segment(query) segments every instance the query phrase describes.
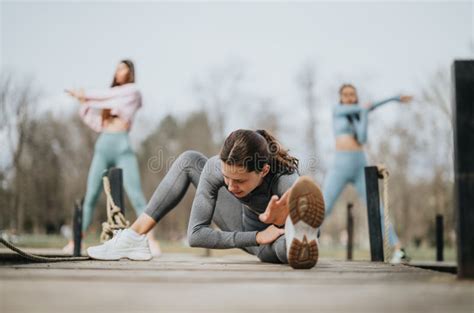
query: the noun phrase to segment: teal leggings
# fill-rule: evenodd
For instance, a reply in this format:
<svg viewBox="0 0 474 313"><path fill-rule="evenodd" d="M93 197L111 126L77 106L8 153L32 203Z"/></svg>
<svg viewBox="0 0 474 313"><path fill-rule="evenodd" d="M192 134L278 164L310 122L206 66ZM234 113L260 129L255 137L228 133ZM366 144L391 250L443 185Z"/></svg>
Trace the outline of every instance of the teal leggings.
<svg viewBox="0 0 474 313"><path fill-rule="evenodd" d="M145 210L146 204L146 200L142 191L140 179L138 163L129 141L128 132L118 132L116 133L102 133L99 137L95 145L94 154L88 175L87 188L83 208L83 231L87 230L91 223L94 212L95 206L102 190L102 176L104 171L112 167L120 167L123 171L123 179L125 190L131 203L134 208L137 215L141 214Z"/></svg>
<svg viewBox="0 0 474 313"><path fill-rule="evenodd" d="M365 155L363 151L337 151L335 156L334 163L326 176L323 188L323 194L325 202L326 212L326 218L331 214L334 205L339 196L342 192L346 185L350 183L354 184L359 196L365 203L366 195L365 173L364 169L367 164ZM399 240L395 232L392 224L390 222L389 229L389 242L392 246L398 244ZM383 219L383 208L381 205L382 231L384 226Z"/></svg>

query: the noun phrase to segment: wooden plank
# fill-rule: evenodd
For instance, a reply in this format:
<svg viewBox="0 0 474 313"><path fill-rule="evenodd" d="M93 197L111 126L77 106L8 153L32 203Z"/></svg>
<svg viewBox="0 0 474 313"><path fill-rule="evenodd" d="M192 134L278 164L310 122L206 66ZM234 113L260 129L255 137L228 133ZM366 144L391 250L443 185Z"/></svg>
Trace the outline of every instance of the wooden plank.
<svg viewBox="0 0 474 313"><path fill-rule="evenodd" d="M408 265L424 269L426 269L447 273L456 274L457 272L457 267L456 263L452 262L441 262L415 261L411 261Z"/></svg>
<svg viewBox="0 0 474 313"><path fill-rule="evenodd" d="M147 262L117 261L104 262L98 261L70 262L47 264L27 264L11 266L0 266L0 289L2 297L1 307L4 312L99 312L110 311L117 312L244 312L248 311L263 312L351 312L355 313L378 312L471 312L474 305L474 284L457 281L455 275L406 266L364 261L342 261L321 259L315 268L308 270L293 270L287 265L263 263L253 256L243 254L234 256L208 257L186 254L165 254L161 257Z"/></svg>

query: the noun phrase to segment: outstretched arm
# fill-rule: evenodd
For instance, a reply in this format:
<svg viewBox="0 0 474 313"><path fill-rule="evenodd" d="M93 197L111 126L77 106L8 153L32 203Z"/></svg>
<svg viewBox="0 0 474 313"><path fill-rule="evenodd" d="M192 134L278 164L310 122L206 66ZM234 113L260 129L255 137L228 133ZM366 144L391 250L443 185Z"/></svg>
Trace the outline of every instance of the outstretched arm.
<svg viewBox="0 0 474 313"><path fill-rule="evenodd" d="M83 102L83 105L91 108L98 109L114 109L120 107L128 102L127 99L123 98L113 98L113 99L98 101L87 101Z"/></svg>
<svg viewBox="0 0 474 313"><path fill-rule="evenodd" d="M136 85L131 83L132 84L127 84L115 87L103 89L88 89L83 91L83 95L86 100L103 100L130 95L138 91Z"/></svg>
<svg viewBox="0 0 474 313"><path fill-rule="evenodd" d="M382 105L392 101L395 101L403 103L409 103L413 98L412 96L404 95L401 95L397 96L382 100L382 101L375 102L370 105L369 111L372 111L378 107L382 106Z"/></svg>
<svg viewBox="0 0 474 313"><path fill-rule="evenodd" d="M76 98L81 101L100 101L107 100L112 98L126 96L138 92L136 85L131 83L132 84L127 84L120 86L102 89L86 89L88 90L81 89L77 90L73 89L66 89L65 91L70 95Z"/></svg>

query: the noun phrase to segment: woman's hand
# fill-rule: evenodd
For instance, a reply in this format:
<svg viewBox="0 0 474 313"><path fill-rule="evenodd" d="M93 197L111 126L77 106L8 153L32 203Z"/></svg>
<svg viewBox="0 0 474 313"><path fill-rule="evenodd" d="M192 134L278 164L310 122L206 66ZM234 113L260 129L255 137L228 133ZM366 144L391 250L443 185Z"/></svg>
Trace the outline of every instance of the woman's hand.
<svg viewBox="0 0 474 313"><path fill-rule="evenodd" d="M265 230L258 232L257 233L256 238L257 244L261 245L268 244L272 243L282 235L285 233L285 229L279 228L273 225L268 226Z"/></svg>
<svg viewBox="0 0 474 313"><path fill-rule="evenodd" d="M366 103L361 105L362 108L368 110L370 110L372 107L372 102L368 102Z"/></svg>
<svg viewBox="0 0 474 313"><path fill-rule="evenodd" d="M413 100L413 96L407 95L401 95L400 98L400 102L403 103L408 103L412 101Z"/></svg>
<svg viewBox="0 0 474 313"><path fill-rule="evenodd" d="M77 91L78 90L70 89L65 89L65 92L69 94L71 96L77 99L82 102L85 100L84 95L84 91L82 89Z"/></svg>
<svg viewBox="0 0 474 313"><path fill-rule="evenodd" d="M289 213L288 199L290 190L287 190L280 199L277 195L273 195L270 200L264 213L260 214L259 217L260 221L265 222L263 223L270 224L283 225Z"/></svg>
<svg viewBox="0 0 474 313"><path fill-rule="evenodd" d="M71 96L76 98L76 91L72 89L65 89L64 91Z"/></svg>

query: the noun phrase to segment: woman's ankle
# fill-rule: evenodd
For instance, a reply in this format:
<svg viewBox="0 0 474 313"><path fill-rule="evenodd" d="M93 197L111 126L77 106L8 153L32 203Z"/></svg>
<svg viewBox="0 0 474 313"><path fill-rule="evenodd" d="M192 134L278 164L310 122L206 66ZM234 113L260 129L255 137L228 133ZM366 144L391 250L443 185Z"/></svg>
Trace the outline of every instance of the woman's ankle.
<svg viewBox="0 0 474 313"><path fill-rule="evenodd" d="M141 235L149 234L151 229L156 225L156 222L151 217L144 213L142 213L132 225L133 226L129 227L137 233Z"/></svg>

